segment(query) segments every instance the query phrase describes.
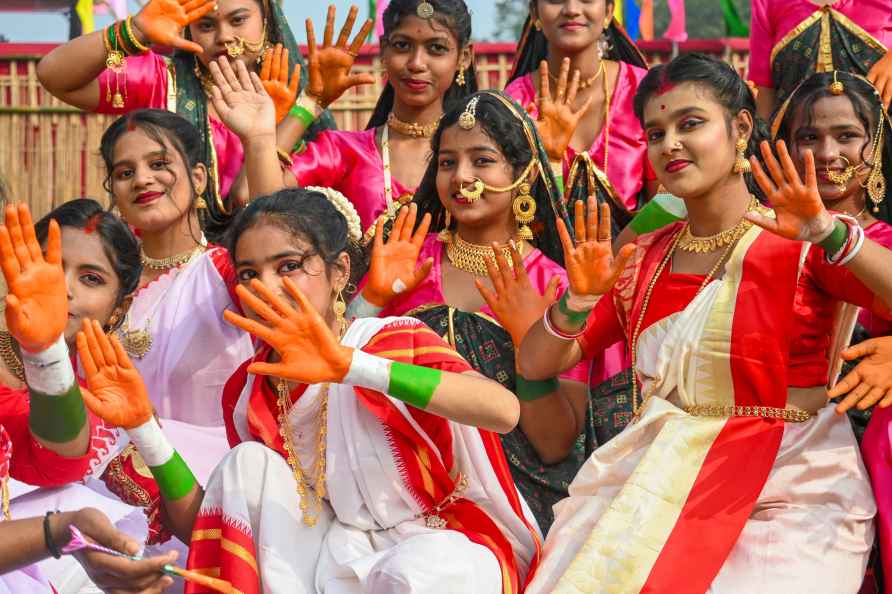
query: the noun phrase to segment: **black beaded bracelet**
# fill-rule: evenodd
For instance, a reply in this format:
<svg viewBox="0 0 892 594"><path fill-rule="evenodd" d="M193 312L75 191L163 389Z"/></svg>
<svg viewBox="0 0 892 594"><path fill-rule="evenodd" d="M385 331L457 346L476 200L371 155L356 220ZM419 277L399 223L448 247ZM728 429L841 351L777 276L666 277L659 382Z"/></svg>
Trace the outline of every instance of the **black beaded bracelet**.
<svg viewBox="0 0 892 594"><path fill-rule="evenodd" d="M48 511L45 515L43 523L45 542L46 547L48 551L53 557L57 559L61 558L62 554L56 543L55 543L51 532L50 521L50 517L52 514L59 513L58 511Z"/></svg>

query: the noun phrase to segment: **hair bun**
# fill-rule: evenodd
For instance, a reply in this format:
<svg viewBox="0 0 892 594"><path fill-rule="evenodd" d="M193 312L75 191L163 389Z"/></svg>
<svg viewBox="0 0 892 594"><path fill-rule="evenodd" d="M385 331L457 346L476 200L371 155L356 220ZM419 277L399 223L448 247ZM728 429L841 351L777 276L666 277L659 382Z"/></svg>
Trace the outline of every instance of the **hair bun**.
<svg viewBox="0 0 892 594"><path fill-rule="evenodd" d="M355 243L360 241L362 237L362 229L361 220L354 206L344 194L332 188L315 186L306 186L306 190L318 192L326 196L329 201L344 217L347 223L349 239Z"/></svg>

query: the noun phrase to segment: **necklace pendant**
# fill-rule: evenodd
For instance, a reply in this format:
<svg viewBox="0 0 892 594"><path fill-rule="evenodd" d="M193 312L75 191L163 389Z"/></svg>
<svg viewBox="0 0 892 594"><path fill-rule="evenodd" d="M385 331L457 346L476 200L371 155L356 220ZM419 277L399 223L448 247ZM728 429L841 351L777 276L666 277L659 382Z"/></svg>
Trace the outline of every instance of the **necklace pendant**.
<svg viewBox="0 0 892 594"><path fill-rule="evenodd" d="M133 330L119 331L119 337L124 348L127 353L136 358L141 360L151 349L153 342L152 336L146 329Z"/></svg>
<svg viewBox="0 0 892 594"><path fill-rule="evenodd" d="M447 521L435 513L432 513L425 516L425 527L432 529L445 529L447 526Z"/></svg>

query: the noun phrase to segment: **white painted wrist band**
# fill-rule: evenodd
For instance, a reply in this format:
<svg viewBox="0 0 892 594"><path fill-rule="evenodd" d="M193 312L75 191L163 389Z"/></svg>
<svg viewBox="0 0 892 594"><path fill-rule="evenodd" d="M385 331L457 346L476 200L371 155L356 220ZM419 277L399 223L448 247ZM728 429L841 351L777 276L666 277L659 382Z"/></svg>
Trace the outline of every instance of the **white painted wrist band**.
<svg viewBox="0 0 892 594"><path fill-rule="evenodd" d="M574 294L568 288L568 295L566 304L569 309L576 312L587 312L593 309L602 296L583 295L579 296Z"/></svg>
<svg viewBox="0 0 892 594"><path fill-rule="evenodd" d="M390 380L390 371L391 361L383 358L368 354L358 349L354 349L351 365L342 383L367 388L386 394L389 388Z"/></svg>
<svg viewBox="0 0 892 594"><path fill-rule="evenodd" d="M373 318L378 316L378 315L383 309L372 304L363 297L362 293L361 293L352 300L347 309L346 314L347 319L352 320L359 318Z"/></svg>
<svg viewBox="0 0 892 594"><path fill-rule="evenodd" d="M76 382L73 368L69 356L69 351L62 334L47 350L35 353L21 348L21 356L24 370L29 388L37 392L52 396L66 394Z"/></svg>
<svg viewBox="0 0 892 594"><path fill-rule="evenodd" d="M153 417L141 426L127 430L131 442L135 445L146 464L150 467L161 466L170 460L175 451L155 418Z"/></svg>

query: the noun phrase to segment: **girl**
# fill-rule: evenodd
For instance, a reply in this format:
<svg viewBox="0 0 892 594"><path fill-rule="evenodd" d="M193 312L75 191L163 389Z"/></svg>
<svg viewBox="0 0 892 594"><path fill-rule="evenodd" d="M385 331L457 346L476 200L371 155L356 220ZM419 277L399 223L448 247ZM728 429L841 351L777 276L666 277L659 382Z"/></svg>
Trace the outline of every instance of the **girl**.
<svg viewBox="0 0 892 594"><path fill-rule="evenodd" d="M410 202L425 170L431 137L443 112L453 102L458 101L478 90L471 43L471 17L464 0L392 0L383 15L384 34L381 39L381 58L388 80L365 132L326 132L292 156L291 172L299 186L329 186L350 197L360 215L364 229L369 229L382 212L392 218L401 204ZM328 67L309 57L310 81L319 80L325 89L315 94L323 106L330 104L351 86L366 79L348 76L353 60L346 47L330 47L334 13L329 12L324 52L339 53L341 68ZM340 38L346 39L346 28Z"/></svg>
<svg viewBox="0 0 892 594"><path fill-rule="evenodd" d="M301 78L302 57L279 3L266 0L151 0L135 15L102 30L79 37L54 49L38 64L38 77L48 91L65 102L90 112L122 114L141 108L158 108L176 112L199 130L198 159L207 165L209 180L200 204L209 230L218 235L225 226L233 207L244 203L248 196L243 169L243 148L237 137L222 124L207 98L208 64L223 55L243 61L249 68L263 74L270 93L276 97L280 115L277 141L283 149L290 151L296 139L294 118L285 118L295 101L299 78L302 87L306 85L306 76ZM334 126L327 113L313 129L310 136L321 129ZM175 50L169 57L152 51L153 47Z"/></svg>
<svg viewBox="0 0 892 594"><path fill-rule="evenodd" d="M558 80L555 76L564 60L569 60L570 72L578 71L580 81L575 103L576 109L587 104L580 124L568 138L564 151L548 155L552 160L563 161L565 175L577 154L588 152L595 167L609 179L609 189L602 190L600 200L609 202L619 218L632 211L657 191L653 172L646 158L646 145L641 127L632 110L632 100L647 67L642 55L613 17L614 0L596 0L592 2L530 0L529 15L518 48L514 68L505 92L536 116L537 91L547 83L556 94Z"/></svg>
<svg viewBox="0 0 892 594"><path fill-rule="evenodd" d="M872 541L873 499L849 424L827 405L828 356L834 309L841 300L882 312L892 298L892 285L884 271L892 255L869 239L851 217L831 216L821 204L812 152L805 151L805 183L801 180L783 142L778 142L779 163L766 141L761 147L771 178L754 157L749 162L774 212L763 209L747 188L735 146L742 138L749 146L761 136L750 111L731 108L750 90L727 64L698 55L685 55L653 70L641 84L635 106L649 139L649 154L663 186L686 201L688 220L643 236L612 257L606 210L593 217L575 247L563 233L572 304L569 315L554 307L528 333L521 348L521 371L535 378L553 374L626 334L641 387L632 395L637 421L594 454L570 487L571 497L560 505L542 565L528 592L562 591L572 580L582 592L607 592L606 582L627 592L675 590L682 582L688 592L735 592L745 588L771 593L805 588L820 592L856 592L860 586ZM679 557L693 562L683 577L676 570ZM815 531L812 517L820 517L823 530ZM629 567L622 575L606 568ZM592 309L587 324L580 314Z"/></svg>

